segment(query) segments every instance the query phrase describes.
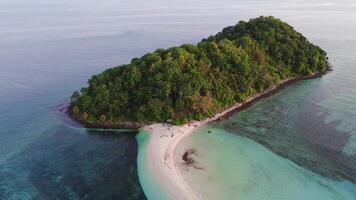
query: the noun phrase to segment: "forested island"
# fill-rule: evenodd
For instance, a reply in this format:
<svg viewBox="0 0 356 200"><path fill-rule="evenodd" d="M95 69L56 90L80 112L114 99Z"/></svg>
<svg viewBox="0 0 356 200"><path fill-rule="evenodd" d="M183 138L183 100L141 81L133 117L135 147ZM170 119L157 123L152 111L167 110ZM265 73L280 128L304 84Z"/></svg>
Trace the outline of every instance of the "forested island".
<svg viewBox="0 0 356 200"><path fill-rule="evenodd" d="M293 29L290 25L270 16L252 19L247 22L241 20L237 25L224 28L219 34L209 37L196 44L185 44L167 49L158 49L139 58L132 59L131 63L111 68L91 78L88 82L88 86L73 94L71 103L69 107L69 113L72 118L87 125L101 125L105 127L127 125L134 127L138 127L155 122L168 122L174 124L182 124L211 117L220 112L238 103L242 103L248 98L279 84L283 81L317 75L329 70L326 52L311 43L301 34Z"/></svg>

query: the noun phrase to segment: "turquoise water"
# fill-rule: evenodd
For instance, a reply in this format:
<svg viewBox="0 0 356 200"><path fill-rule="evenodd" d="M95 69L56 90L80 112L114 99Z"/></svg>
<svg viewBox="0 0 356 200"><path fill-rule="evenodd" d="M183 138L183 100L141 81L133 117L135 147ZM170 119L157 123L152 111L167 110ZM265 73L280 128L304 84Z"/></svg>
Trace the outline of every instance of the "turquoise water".
<svg viewBox="0 0 356 200"><path fill-rule="evenodd" d="M232 133L226 132L220 128L209 126L199 131L191 137L185 140L178 151L183 151L187 149L194 149L196 153L193 156L199 169L186 166L182 164L180 168L184 173L186 179L196 191L199 191L200 199L246 199L250 200L269 199L273 200L280 199L299 199L312 200L316 199L333 200L350 200L355 199L356 186L344 181L334 181L312 172L302 167L297 165L289 160L279 156L263 146L245 137Z"/></svg>
<svg viewBox="0 0 356 200"><path fill-rule="evenodd" d="M66 103L72 92L86 85L87 78L109 67L129 62L133 58L155 49L195 42L243 19L247 19L261 15L274 15L288 22L314 42L327 50L335 71L321 79L300 83L271 98L266 100L220 124L214 125L216 132L234 145L224 150L228 153L239 155L235 148L245 148L246 156L241 155L229 161L235 165L225 165L226 171L233 170L232 176L241 173L235 160L244 159L247 166L252 164L249 154L264 155L277 161L271 164L267 159L262 159L271 175L276 175L279 169L297 182L282 185L291 190L298 189L305 193L315 194L312 190L325 195L334 194L315 182L320 181L346 198L355 189L355 154L356 144L355 112L356 93L354 87L356 74L354 53L356 49L355 27L356 5L353 0L287 0L257 1L234 0L211 1L195 0L166 1L160 0L145 1L91 0L39 0L35 1L21 0L0 0L0 103L0 199L146 199L145 194L151 199L167 198L155 181L147 175L143 157L145 137L135 140L135 134L100 130L90 130L68 123L57 105ZM311 175L310 187L299 187L298 183L305 179L303 173ZM278 187L261 187L260 193L270 194L282 189ZM261 173L260 182L265 182L267 178ZM141 189L139 178L145 192ZM215 151L220 155L225 152Z"/></svg>

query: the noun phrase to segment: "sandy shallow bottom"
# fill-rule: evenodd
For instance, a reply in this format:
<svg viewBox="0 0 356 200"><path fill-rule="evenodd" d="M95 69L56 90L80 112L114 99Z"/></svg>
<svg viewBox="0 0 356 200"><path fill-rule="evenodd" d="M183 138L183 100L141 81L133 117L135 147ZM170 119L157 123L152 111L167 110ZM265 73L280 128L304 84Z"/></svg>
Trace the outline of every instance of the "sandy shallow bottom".
<svg viewBox="0 0 356 200"><path fill-rule="evenodd" d="M271 151L249 139L233 134L228 133L212 126L208 126L201 129L196 133L184 138L180 143L177 148L175 156L180 170L184 178L198 197L198 199L234 199L255 200L266 199L270 200L295 199L307 199L342 200L355 199L356 195L356 190L355 185L347 182L338 182L322 177L303 168L298 166L292 162L273 153ZM188 166L182 161L182 156L186 151L194 152L190 156L194 161L193 165Z"/></svg>

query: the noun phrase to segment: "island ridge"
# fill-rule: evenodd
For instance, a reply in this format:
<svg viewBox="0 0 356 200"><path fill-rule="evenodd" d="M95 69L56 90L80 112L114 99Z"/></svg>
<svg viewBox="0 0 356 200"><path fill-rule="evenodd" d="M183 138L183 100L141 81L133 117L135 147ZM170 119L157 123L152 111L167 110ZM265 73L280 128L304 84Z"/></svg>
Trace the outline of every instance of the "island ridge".
<svg viewBox="0 0 356 200"><path fill-rule="evenodd" d="M278 85L283 82L317 76L329 70L328 59L325 51L309 42L303 35L294 30L294 28L274 17L260 17L247 21L240 21L237 25L225 28L217 34L204 39L196 45L188 44L167 49L159 49L140 58L133 58L131 63L112 68L92 77L88 82L88 87L82 88L80 92L75 92L68 110L71 117L87 126L109 128L136 128L155 123L185 124L189 122L210 118L214 115Z"/></svg>

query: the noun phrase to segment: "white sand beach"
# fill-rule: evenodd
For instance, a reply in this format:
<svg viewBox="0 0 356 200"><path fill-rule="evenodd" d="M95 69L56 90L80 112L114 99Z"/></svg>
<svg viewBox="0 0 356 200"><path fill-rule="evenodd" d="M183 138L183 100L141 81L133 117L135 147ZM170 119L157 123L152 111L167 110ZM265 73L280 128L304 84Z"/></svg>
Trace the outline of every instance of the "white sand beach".
<svg viewBox="0 0 356 200"><path fill-rule="evenodd" d="M236 104L236 105L213 117L202 121L198 121L180 126L175 126L167 124L155 124L144 127L144 130L151 134L147 149L148 166L153 174L161 183L172 197L172 199L183 200L194 200L199 199L196 192L192 190L188 183L184 179L177 165L177 161L174 156L175 152L177 146L183 138L195 132L199 128L211 122L216 120L230 112L241 106L243 104ZM252 100L254 98L250 98L247 102Z"/></svg>
<svg viewBox="0 0 356 200"><path fill-rule="evenodd" d="M217 120L243 106L270 94L283 88L283 83L287 85L293 81L293 79L289 79L282 81L277 85L261 93L259 93L249 98L243 103L238 103L211 118L200 121L196 121L185 125L178 126L166 124L153 124L142 128L151 135L147 148L148 166L153 174L161 183L172 197L172 199L183 200L194 200L198 199L198 191L193 191L188 182L183 177L181 172L178 167L178 162L174 156L176 148L183 139L193 133L198 129L209 123ZM313 75L308 77L315 76Z"/></svg>

